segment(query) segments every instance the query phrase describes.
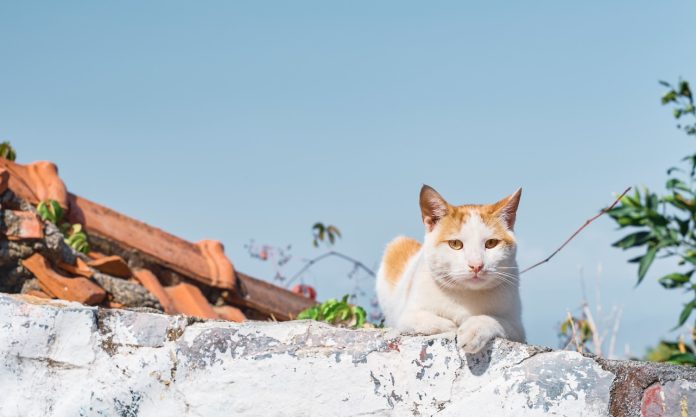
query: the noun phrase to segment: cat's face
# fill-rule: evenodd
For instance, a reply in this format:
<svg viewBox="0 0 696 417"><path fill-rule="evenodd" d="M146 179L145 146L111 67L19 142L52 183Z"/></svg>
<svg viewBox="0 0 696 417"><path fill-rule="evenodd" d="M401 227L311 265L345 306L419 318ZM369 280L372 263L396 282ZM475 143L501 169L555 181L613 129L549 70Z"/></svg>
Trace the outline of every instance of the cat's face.
<svg viewBox="0 0 696 417"><path fill-rule="evenodd" d="M448 204L435 190L428 186L422 186L420 198L421 211L426 229L424 248L425 258L433 276L441 287L454 291L458 289L477 290L491 289L499 285L517 285L516 246L513 230L518 205L521 193L521 189L494 204L453 206Z"/></svg>

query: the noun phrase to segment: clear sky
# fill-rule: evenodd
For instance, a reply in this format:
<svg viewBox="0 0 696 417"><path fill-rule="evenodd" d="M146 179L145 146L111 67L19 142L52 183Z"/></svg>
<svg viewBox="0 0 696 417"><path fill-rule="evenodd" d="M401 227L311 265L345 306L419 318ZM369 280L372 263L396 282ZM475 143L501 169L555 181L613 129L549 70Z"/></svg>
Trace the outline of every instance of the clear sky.
<svg viewBox="0 0 696 417"><path fill-rule="evenodd" d="M641 184L662 188L666 169L693 149L693 143L675 128L668 109L660 107L658 79L675 81L681 76L696 82L696 56L693 52L695 4L689 1L473 2L352 1L236 2L229 1L69 2L0 2L0 139L12 141L22 162L46 159L56 162L69 190L190 240L220 238L237 269L270 280L274 268L249 256L243 246L251 240L276 245L293 244L294 259L285 267L288 274L302 267L302 260L322 252L311 247L311 226L316 220L338 225L345 235L336 248L375 267L385 244L397 234L422 236L417 196L422 182L434 186L453 203L493 202L522 186L524 190L517 223L521 267L545 257L578 226L628 185ZM556 324L581 302L580 269L584 270L588 295L593 302L599 265L602 308L624 307L617 350L628 344L635 355L662 336L670 337L684 297L661 288L655 281L670 265L658 264L641 286L634 289L636 269L624 261L632 256L609 246L621 236L609 219L600 219L551 262L522 277L524 318L530 342L556 346ZM325 264L306 277L324 299L349 291L348 266L337 260Z"/></svg>

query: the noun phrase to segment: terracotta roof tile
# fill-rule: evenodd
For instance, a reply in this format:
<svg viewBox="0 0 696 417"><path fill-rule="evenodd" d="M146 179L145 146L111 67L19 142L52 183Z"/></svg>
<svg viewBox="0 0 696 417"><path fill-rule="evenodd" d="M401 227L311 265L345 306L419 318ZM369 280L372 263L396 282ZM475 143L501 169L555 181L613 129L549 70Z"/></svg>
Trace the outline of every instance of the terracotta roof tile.
<svg viewBox="0 0 696 417"><path fill-rule="evenodd" d="M172 300L176 310L184 314L201 318L215 319L219 317L212 308L199 289L193 285L186 283L182 283L171 287L166 287L165 290Z"/></svg>
<svg viewBox="0 0 696 417"><path fill-rule="evenodd" d="M29 290L24 293L24 294L40 298L49 299L53 298L52 297L44 292L39 290Z"/></svg>
<svg viewBox="0 0 696 417"><path fill-rule="evenodd" d="M13 224L4 232L8 240L37 239L42 239L44 236L44 226L43 222L35 213L23 211L4 210L5 224ZM9 217L13 217L15 221L10 221Z"/></svg>
<svg viewBox="0 0 696 417"><path fill-rule="evenodd" d="M36 253L21 262L38 280L41 287L47 294L66 300L79 302L91 305L98 304L104 300L106 293L102 288L85 278L80 277L76 278L71 278L63 277L52 269L46 259L38 253Z"/></svg>
<svg viewBox="0 0 696 417"><path fill-rule="evenodd" d="M64 209L69 207L67 190L64 184L58 175L58 170L55 164L47 161L39 161L25 165L14 163L1 157L0 164L10 172L9 187L20 197L34 204L44 200L52 199L57 201Z"/></svg>
<svg viewBox="0 0 696 417"><path fill-rule="evenodd" d="M82 223L89 234L95 234L111 240L124 247L134 249L152 257L168 268L211 286L228 289L232 289L235 283L234 270L231 263L222 254L222 247L207 250L198 245L191 243L151 226L116 212L108 208L73 194L69 194L70 204L69 220L73 223Z"/></svg>
<svg viewBox="0 0 696 417"><path fill-rule="evenodd" d="M157 277L150 271L146 269L135 269L133 272L135 279L139 282L151 293L157 298L166 313L171 314L175 314L179 312L174 306L173 302L164 288L160 283Z"/></svg>
<svg viewBox="0 0 696 417"><path fill-rule="evenodd" d="M292 319L300 311L315 304L312 300L292 293L282 288L237 272L225 254L223 245L219 241L209 240L192 243L76 195L68 193L55 165L49 162L39 162L23 165L0 158L0 194L8 189L21 199L35 205L41 200L54 199L65 209L65 221L81 224L88 235L94 250L87 254L92 261L86 262L79 258L72 264L67 264L75 257L56 256L56 267L80 278L68 278L52 270L46 259L36 254L22 262L38 279L41 288L52 296L92 304L101 302L109 292L106 304L113 307L126 306L154 306L170 313L183 313L198 317L213 318L223 317L230 320L244 320L244 314L234 307L221 306L215 311L199 288L186 282L193 279L202 285L221 289L206 291L217 302L223 301L242 308L255 319L272 318L279 320ZM38 235L38 227L21 227L20 239ZM128 267L128 262L149 268L132 272ZM36 226L35 216L27 215L27 225ZM134 277L135 282L111 276ZM20 241L31 253L32 245ZM162 282L175 285L164 288ZM122 258L110 256L119 254Z"/></svg>
<svg viewBox="0 0 696 417"><path fill-rule="evenodd" d="M219 316L221 318L225 320L236 322L242 322L246 320L246 316L241 312L243 311L231 306L226 305L222 306L217 306L212 308Z"/></svg>
<svg viewBox="0 0 696 417"><path fill-rule="evenodd" d="M132 273L128 265L124 259L119 256L106 256L88 262L87 265L99 271L116 277L125 278L131 278Z"/></svg>
<svg viewBox="0 0 696 417"><path fill-rule="evenodd" d="M9 187L9 172L10 171L5 168L0 168L0 194L5 192Z"/></svg>
<svg viewBox="0 0 696 417"><path fill-rule="evenodd" d="M87 263L80 258L76 256L76 264L72 265L62 262L57 262L56 266L61 269L74 275L78 275L87 278L91 278L94 273L94 271L89 267Z"/></svg>

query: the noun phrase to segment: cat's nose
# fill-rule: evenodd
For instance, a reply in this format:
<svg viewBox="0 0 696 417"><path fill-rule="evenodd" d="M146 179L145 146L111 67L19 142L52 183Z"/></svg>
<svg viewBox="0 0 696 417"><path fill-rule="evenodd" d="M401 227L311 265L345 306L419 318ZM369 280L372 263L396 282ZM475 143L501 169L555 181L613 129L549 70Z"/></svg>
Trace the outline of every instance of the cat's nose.
<svg viewBox="0 0 696 417"><path fill-rule="evenodd" d="M482 269L483 267L483 263L476 263L474 264L470 264L468 265L471 271L475 273L479 273Z"/></svg>

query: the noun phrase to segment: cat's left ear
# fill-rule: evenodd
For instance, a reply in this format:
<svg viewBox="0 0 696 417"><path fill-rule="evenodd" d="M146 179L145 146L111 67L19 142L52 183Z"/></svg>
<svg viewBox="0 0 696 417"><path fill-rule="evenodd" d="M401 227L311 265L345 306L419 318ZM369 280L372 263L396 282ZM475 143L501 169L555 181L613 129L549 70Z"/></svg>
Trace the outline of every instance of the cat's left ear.
<svg viewBox="0 0 696 417"><path fill-rule="evenodd" d="M494 213L500 217L506 224L509 230L513 230L516 218L516 213L518 208L522 190L522 188L520 188L509 196L502 199L494 204Z"/></svg>

